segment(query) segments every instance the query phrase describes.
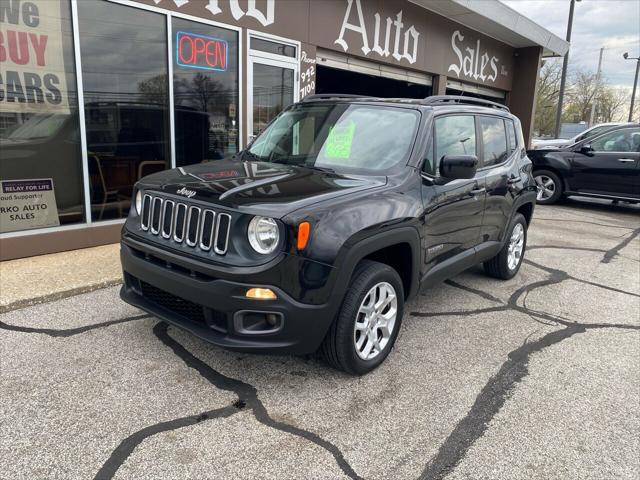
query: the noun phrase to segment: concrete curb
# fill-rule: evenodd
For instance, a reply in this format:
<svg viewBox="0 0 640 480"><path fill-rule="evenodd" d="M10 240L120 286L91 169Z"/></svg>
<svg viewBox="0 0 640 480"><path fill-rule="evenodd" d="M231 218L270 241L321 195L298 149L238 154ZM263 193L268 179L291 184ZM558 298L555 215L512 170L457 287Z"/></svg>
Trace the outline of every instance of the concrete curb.
<svg viewBox="0 0 640 480"><path fill-rule="evenodd" d="M106 288L122 284L122 279L110 280L63 291L60 291L32 298L18 300L4 305L0 305L0 314L2 314L15 310L39 304L46 303L94 291L99 289Z"/></svg>

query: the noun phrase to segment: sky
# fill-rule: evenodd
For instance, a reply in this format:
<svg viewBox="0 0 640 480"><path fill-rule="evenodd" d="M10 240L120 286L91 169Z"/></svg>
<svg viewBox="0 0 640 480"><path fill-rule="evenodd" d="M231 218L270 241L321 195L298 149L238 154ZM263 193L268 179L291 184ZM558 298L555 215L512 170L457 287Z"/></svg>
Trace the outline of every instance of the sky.
<svg viewBox="0 0 640 480"><path fill-rule="evenodd" d="M605 47L602 67L603 75L610 84L632 88L636 62L631 60L624 60L622 56L624 52L629 52L630 57L640 57L640 0L583 0L576 3L569 59L569 70L573 65L593 72L597 70L599 51L601 47ZM502 0L502 2L564 39L566 34L570 0Z"/></svg>

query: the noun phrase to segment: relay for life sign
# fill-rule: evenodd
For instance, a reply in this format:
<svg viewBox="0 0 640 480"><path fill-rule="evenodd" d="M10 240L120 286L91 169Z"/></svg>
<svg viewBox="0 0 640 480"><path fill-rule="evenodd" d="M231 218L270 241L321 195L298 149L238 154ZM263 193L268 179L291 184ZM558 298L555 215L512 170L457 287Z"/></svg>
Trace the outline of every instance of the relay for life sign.
<svg viewBox="0 0 640 480"><path fill-rule="evenodd" d="M59 0L1 0L0 5L0 112L41 113L69 113L69 109L63 53L63 35Z"/></svg>
<svg viewBox="0 0 640 480"><path fill-rule="evenodd" d="M59 222L54 188L52 179L30 179L28 180L16 180L0 181L0 233L45 227L58 226Z"/></svg>

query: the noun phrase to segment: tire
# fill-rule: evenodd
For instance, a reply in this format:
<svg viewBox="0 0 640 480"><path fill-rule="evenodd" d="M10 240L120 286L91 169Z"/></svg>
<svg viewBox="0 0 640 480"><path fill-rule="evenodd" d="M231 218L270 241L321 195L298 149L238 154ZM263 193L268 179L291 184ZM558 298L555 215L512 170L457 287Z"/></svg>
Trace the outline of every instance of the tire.
<svg viewBox="0 0 640 480"><path fill-rule="evenodd" d="M323 342L321 349L326 360L332 367L354 375L363 375L378 367L386 358L393 347L400 328L403 314L404 300L403 284L396 270L385 264L364 259L356 268L340 309ZM395 320L386 319L387 325L391 324L388 335L385 335L384 328L361 328L369 324L369 318L360 310L367 307L369 302L383 295L386 292L395 292ZM390 304L379 310L383 314L391 314L394 304L393 299ZM363 358L367 348L371 348L369 355L376 354L370 358ZM375 315L372 320L384 323L385 319ZM370 341L374 334L380 350L374 348L375 342ZM359 329L355 330L357 320ZM359 341L361 348L356 348Z"/></svg>
<svg viewBox="0 0 640 480"><path fill-rule="evenodd" d="M537 170L532 173L538 187L537 203L543 205L548 205L556 203L562 198L563 192L563 184L561 179L555 172L547 170Z"/></svg>
<svg viewBox="0 0 640 480"><path fill-rule="evenodd" d="M483 264L484 270L487 275L496 278L506 280L513 278L518 272L525 254L527 238L527 224L523 214L516 213L509 226L505 244L499 253L494 257ZM514 257L509 257L517 229L521 232L521 247L514 247ZM516 244L520 245L519 239ZM516 252L520 250L519 256Z"/></svg>

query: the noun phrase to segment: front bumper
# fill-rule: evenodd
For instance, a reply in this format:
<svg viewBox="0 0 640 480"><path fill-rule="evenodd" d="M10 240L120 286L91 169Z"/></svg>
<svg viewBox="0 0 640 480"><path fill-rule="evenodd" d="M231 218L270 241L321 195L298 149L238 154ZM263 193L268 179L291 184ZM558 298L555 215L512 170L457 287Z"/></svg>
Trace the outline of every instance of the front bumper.
<svg viewBox="0 0 640 480"><path fill-rule="evenodd" d="M318 349L335 315L336 308L331 304L314 305L298 302L281 289L272 285L252 284L247 276L239 275L240 282L203 275L185 268L185 263L177 264L149 255L122 242L121 247L121 259L124 277L124 283L120 295L124 301L185 330L211 343L231 350L260 353L299 354L311 353ZM249 312L258 312L262 314L274 314L279 324L270 330L248 333L239 320ZM277 300L255 300L244 297L247 289L252 287L263 287L272 289L277 295Z"/></svg>

